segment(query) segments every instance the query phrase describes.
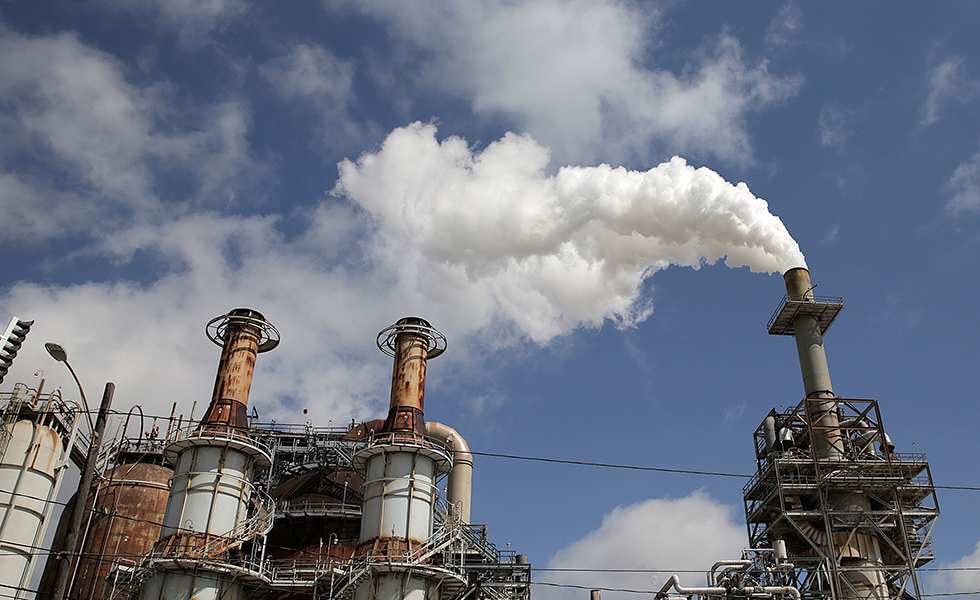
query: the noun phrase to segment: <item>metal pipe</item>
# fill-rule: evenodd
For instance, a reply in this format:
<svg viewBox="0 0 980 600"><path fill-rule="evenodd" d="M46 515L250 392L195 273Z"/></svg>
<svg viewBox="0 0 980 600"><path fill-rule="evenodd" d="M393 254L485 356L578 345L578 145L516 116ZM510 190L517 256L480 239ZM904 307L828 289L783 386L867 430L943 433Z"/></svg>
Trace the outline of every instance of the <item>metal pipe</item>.
<svg viewBox="0 0 980 600"><path fill-rule="evenodd" d="M657 599L660 600L668 597L671 587L680 594L686 596L701 594L728 595L729 591L726 587L699 587L685 588L680 586L678 575L672 575L657 594ZM791 594L795 599L799 600L801 596L797 588L790 586L747 586L742 591L749 595L758 593L775 594Z"/></svg>
<svg viewBox="0 0 980 600"><path fill-rule="evenodd" d="M818 418L816 424L820 429L821 436L815 436L815 451L820 458L840 459L843 455L841 445L838 419L831 380L817 315L800 312L793 320L794 337L796 341L806 396L808 398L825 398L832 401L816 403L814 407ZM788 298L791 302L814 303L814 299L809 271L801 266L787 271L784 275Z"/></svg>
<svg viewBox="0 0 980 600"><path fill-rule="evenodd" d="M278 343L278 333L260 312L249 309L239 308L212 320L207 327L209 338L223 347L216 376L211 402L201 422L202 427L209 425L222 425L244 429L247 425L247 403L257 354L274 348Z"/></svg>
<svg viewBox="0 0 980 600"><path fill-rule="evenodd" d="M466 440L453 428L438 422L425 422L427 435L445 443L451 443L453 451L453 465L448 477L448 489L447 496L450 503L458 506L460 521L465 524L470 524L472 493L472 482L473 458Z"/></svg>

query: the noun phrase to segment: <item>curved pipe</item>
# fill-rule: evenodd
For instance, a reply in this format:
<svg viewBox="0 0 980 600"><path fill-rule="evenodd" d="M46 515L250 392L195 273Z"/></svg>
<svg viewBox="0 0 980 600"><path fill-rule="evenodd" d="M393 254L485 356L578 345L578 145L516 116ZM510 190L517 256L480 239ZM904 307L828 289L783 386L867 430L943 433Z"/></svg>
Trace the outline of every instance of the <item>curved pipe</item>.
<svg viewBox="0 0 980 600"><path fill-rule="evenodd" d="M656 596L658 600L661 600L668 597L671 587L678 593L685 596L689 596L697 594L706 594L727 595L730 591L724 587L703 587L685 588L680 586L678 575L672 575ZM792 595L794 599L799 600L801 597L799 590L790 586L748 586L741 590L750 596L757 593L776 594L788 594Z"/></svg>
<svg viewBox="0 0 980 600"><path fill-rule="evenodd" d="M707 576L707 582L709 586L713 586L717 584L716 571L722 566L746 568L752 565L751 561L743 560L726 560L722 561L719 561L713 564ZM726 569L727 571L731 569Z"/></svg>
<svg viewBox="0 0 980 600"><path fill-rule="evenodd" d="M473 458L466 440L453 428L441 423L429 421L425 423L426 435L445 443L451 443L453 451L453 466L448 478L448 502L458 506L461 523L470 524L472 485Z"/></svg>

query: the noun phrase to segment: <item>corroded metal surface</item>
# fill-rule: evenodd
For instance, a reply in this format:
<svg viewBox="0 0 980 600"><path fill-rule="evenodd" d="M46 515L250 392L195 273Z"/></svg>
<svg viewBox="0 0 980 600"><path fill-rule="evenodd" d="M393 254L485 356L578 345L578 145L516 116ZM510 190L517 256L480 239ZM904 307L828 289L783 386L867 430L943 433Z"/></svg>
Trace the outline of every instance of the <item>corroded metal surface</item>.
<svg viewBox="0 0 980 600"><path fill-rule="evenodd" d="M230 320L224 331L223 345L210 405L202 420L202 425L218 424L244 428L247 424L247 403L261 336L260 322L264 322L262 315L252 310L245 314L246 309L237 309L229 313L229 317L239 316L240 320Z"/></svg>
<svg viewBox="0 0 980 600"><path fill-rule="evenodd" d="M90 520L75 578L68 596L82 600L91 600L110 596L111 587L105 580L114 563L132 565L138 562L140 557L151 550L159 538L160 526L168 495L168 483L173 471L156 463L121 464L107 471L100 483L92 488L87 501L86 518ZM48 561L39 589L39 594L52 590L56 561ZM67 519L62 518L52 549L63 549L64 526Z"/></svg>
<svg viewBox="0 0 980 600"><path fill-rule="evenodd" d="M413 328L405 328L396 334L394 342L395 352L392 378L389 413L383 428L384 432L401 431L410 431L421 434L425 432L423 419L426 364L429 344L427 335ZM396 326L429 325L425 321L412 317L400 319Z"/></svg>

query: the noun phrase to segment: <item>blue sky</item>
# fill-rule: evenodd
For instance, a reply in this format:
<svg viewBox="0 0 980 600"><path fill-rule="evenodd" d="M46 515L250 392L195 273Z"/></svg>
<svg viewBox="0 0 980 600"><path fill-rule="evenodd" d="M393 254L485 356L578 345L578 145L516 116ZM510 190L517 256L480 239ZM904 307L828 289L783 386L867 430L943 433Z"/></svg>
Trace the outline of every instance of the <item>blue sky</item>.
<svg viewBox="0 0 980 600"><path fill-rule="evenodd" d="M401 1L96 0L85 2L0 3L0 314L37 320L4 387L44 369L51 383L73 390L68 374L43 353L43 341L59 341L93 398L105 380L117 383L116 408L138 403L155 415L208 402L219 352L202 332L209 319L241 305L262 311L283 333L281 347L259 359L251 400L266 420L338 424L385 414L391 363L373 346L376 333L403 315L422 315L449 337L449 351L430 365L426 417L458 428L476 451L732 473L753 472L752 433L772 406L796 405L803 393L794 343L766 335L765 324L785 291L778 270L798 264L797 242L821 295L843 296L846 308L825 339L835 391L843 397L876 398L898 452L926 451L939 485L978 486L976 457L977 261L980 238L980 66L976 3L789 3L443 0ZM498 544L529 554L534 565L703 569L745 545L740 479L636 472L477 457L473 514ZM935 566L980 566L977 491L941 491ZM654 587L658 578L537 573L535 579L617 587ZM980 590L980 573L925 574L932 592ZM568 592L535 588L535 596L574 597Z"/></svg>

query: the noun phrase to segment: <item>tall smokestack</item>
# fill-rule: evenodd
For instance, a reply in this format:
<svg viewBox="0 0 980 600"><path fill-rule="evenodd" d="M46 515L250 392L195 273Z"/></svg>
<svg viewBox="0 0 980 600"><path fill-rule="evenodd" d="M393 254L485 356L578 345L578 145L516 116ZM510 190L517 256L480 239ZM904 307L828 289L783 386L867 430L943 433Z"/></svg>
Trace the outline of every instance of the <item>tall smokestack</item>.
<svg viewBox="0 0 980 600"><path fill-rule="evenodd" d="M151 570L141 584L139 600L159 600L163 598L192 598L202 600L241 599L245 594L243 582L266 577L249 562L243 564L236 550L249 538L266 535L272 526L272 511L254 482L256 472L271 466L271 458L266 451L253 443L247 431L247 403L257 354L274 349L279 344L279 332L260 312L240 307L211 320L206 327L208 337L223 348L211 402L198 429L168 444L165 453L175 466L161 530L161 537L153 549L154 556L165 557L158 562L150 562Z"/></svg>
<svg viewBox="0 0 980 600"><path fill-rule="evenodd" d="M356 588L353 600L440 600L442 587L449 572L434 576L427 555L417 553L434 531L434 506L437 496L436 480L451 464L449 448L426 437L423 410L426 360L442 354L446 347L446 339L425 320L415 317L405 317L378 334L377 347L394 359L390 409L382 429L367 446L354 455L354 466L365 478L360 538L355 556L367 565L371 575Z"/></svg>
<svg viewBox="0 0 980 600"><path fill-rule="evenodd" d="M247 427L247 406L257 353L273 350L279 343L278 331L257 311L245 308L237 308L224 315L214 318L207 326L208 337L216 344L222 346L222 350L212 396L211 402L202 420L201 426L216 425L243 428Z"/></svg>
<svg viewBox="0 0 980 600"><path fill-rule="evenodd" d="M769 334L793 335L796 341L806 397L829 400L810 405L815 412L811 417L819 430L819 435L815 435L814 448L819 458L841 458L843 451L834 395L822 337L844 305L839 298L821 298L814 296L809 271L801 266L788 270L784 275L787 295L769 324Z"/></svg>
<svg viewBox="0 0 980 600"><path fill-rule="evenodd" d="M408 431L425 435L425 425L423 416L426 367L427 360L438 356L443 353L446 347L445 337L434 329L426 320L416 317L406 317L399 320L392 326L382 331L378 337L378 346L387 354L394 357L389 411L382 432Z"/></svg>

